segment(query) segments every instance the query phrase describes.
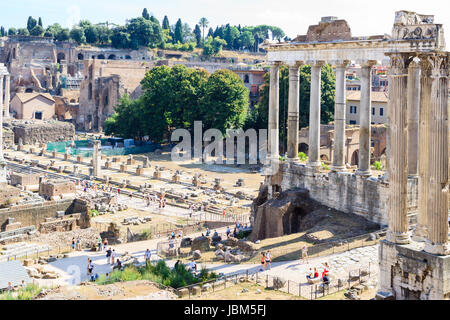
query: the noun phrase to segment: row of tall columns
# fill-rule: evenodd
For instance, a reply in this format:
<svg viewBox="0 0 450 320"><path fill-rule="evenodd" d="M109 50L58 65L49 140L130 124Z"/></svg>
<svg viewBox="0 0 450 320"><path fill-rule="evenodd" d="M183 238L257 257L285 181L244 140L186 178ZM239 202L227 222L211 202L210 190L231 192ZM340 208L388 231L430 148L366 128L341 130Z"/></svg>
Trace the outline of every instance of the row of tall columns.
<svg viewBox="0 0 450 320"><path fill-rule="evenodd" d="M371 121L371 70L376 61L369 61L362 67L361 88L360 137L359 160L357 174L364 175L370 175L370 161L371 139L370 129ZM336 72L335 121L334 151L332 171L345 171L345 144L346 84L345 71L350 61L344 60L337 63ZM325 62L317 61L311 65L311 80L310 97L309 140L308 166L314 168L321 167L320 150L320 127L321 105L321 69ZM288 161L298 161L298 145L299 107L299 68L303 62L294 62L289 64L289 89L288 112L288 130L287 153ZM280 62L272 62L270 70L270 81L268 123L269 135L268 134L269 156L272 162L279 159L279 74Z"/></svg>
<svg viewBox="0 0 450 320"><path fill-rule="evenodd" d="M432 254L445 255L450 254L448 238L449 227L448 222L449 194L449 142L448 105L448 56L446 52L438 53L420 54L420 70L416 70L417 66L415 62L410 63L413 57L408 54L398 53L389 54L391 61L391 65L389 77L389 131L391 144L389 162L389 202L388 215L389 227L387 235L388 241L400 244L405 244L410 242L408 230L407 193L408 174L413 175L417 170L419 177L418 225L415 234L415 239L424 239L426 242L424 250ZM418 134L414 127L417 117L417 108L419 108L419 119ZM417 143L418 157L410 152Z"/></svg>

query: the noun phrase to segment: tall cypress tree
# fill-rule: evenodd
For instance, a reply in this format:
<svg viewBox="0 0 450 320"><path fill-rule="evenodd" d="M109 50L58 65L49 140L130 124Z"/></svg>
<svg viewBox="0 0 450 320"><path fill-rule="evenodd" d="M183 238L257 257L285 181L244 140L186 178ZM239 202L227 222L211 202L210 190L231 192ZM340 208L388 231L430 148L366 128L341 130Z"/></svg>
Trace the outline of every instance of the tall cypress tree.
<svg viewBox="0 0 450 320"><path fill-rule="evenodd" d="M181 42L179 43L183 43L183 27L181 19L178 19L178 20L175 27L174 38L174 43Z"/></svg>
<svg viewBox="0 0 450 320"><path fill-rule="evenodd" d="M202 40L202 32L199 25L197 23L195 27L193 34L194 33L196 41L198 47L201 46Z"/></svg>
<svg viewBox="0 0 450 320"><path fill-rule="evenodd" d="M144 8L142 13L142 17L147 20L151 19L150 18L150 16L148 12L147 8Z"/></svg>
<svg viewBox="0 0 450 320"><path fill-rule="evenodd" d="M43 24L42 19L43 18L39 17L38 24L39 26L43 27Z"/></svg>
<svg viewBox="0 0 450 320"><path fill-rule="evenodd" d="M168 17L166 16L168 15L165 15L162 23L162 29L169 29L170 31L170 26Z"/></svg>

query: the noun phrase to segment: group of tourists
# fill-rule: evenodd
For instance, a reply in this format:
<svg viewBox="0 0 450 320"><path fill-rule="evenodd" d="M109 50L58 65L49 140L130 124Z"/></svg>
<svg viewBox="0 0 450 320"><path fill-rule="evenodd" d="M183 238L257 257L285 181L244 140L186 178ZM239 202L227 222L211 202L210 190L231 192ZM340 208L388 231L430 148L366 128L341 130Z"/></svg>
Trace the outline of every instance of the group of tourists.
<svg viewBox="0 0 450 320"><path fill-rule="evenodd" d="M72 250L81 251L82 249L81 240L79 236L77 239L73 238L72 239L71 245L72 249Z"/></svg>
<svg viewBox="0 0 450 320"><path fill-rule="evenodd" d="M325 261L323 270L321 274L321 279L324 284L329 284L330 280L329 274L330 272L330 268L327 262L326 263ZM312 268L310 268L308 273L306 276L307 279L310 280L318 279L319 277L319 273L316 267Z"/></svg>
<svg viewBox="0 0 450 320"><path fill-rule="evenodd" d="M271 255L270 250L265 251L267 252L261 252L261 266L260 271L265 271L267 266L269 271L270 269L271 271Z"/></svg>

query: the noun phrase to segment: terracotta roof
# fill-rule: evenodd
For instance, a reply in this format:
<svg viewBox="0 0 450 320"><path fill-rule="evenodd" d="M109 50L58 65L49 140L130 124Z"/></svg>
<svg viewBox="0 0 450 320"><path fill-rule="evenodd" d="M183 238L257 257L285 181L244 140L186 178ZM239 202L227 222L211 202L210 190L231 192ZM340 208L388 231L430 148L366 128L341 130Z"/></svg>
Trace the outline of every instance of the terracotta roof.
<svg viewBox="0 0 450 320"><path fill-rule="evenodd" d="M42 96L47 99L53 102L55 102L54 98L49 94L47 93L17 93L16 95L21 102L24 103L25 103L39 96Z"/></svg>
<svg viewBox="0 0 450 320"><path fill-rule="evenodd" d="M387 92L371 92L371 101L374 102L382 102L387 103ZM346 94L347 96L347 100L350 101L360 101L361 97L361 91L351 90L347 90Z"/></svg>

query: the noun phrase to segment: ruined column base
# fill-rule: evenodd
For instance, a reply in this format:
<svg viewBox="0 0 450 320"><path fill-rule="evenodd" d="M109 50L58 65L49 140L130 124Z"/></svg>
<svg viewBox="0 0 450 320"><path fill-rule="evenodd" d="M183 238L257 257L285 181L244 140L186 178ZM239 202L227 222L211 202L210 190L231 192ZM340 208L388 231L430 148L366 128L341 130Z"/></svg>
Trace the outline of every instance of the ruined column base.
<svg viewBox="0 0 450 320"><path fill-rule="evenodd" d="M412 238L415 241L420 242L424 242L426 241L427 233L428 235L426 226L421 225L417 225L413 235Z"/></svg>
<svg viewBox="0 0 450 320"><path fill-rule="evenodd" d="M331 166L330 170L333 172L346 172L347 170L346 166L345 165L343 166Z"/></svg>
<svg viewBox="0 0 450 320"><path fill-rule="evenodd" d="M379 263L380 267L379 280L379 293L386 296L389 292L394 296L396 300L439 300L450 299L450 259L450 255L444 256L439 256L422 251L423 244L415 242L407 245L399 245L384 240L380 242L379 255Z"/></svg>
<svg viewBox="0 0 450 320"><path fill-rule="evenodd" d="M355 175L364 176L370 176L372 175L370 170L362 170L358 169L355 171Z"/></svg>
<svg viewBox="0 0 450 320"><path fill-rule="evenodd" d="M444 256L450 255L450 247L449 243L441 244L434 244L429 241L428 240L425 244L424 251L429 253L432 254Z"/></svg>
<svg viewBox="0 0 450 320"><path fill-rule="evenodd" d="M409 234L407 233L393 232L388 230L387 234L386 235L386 240L393 243L400 244L406 244L410 243L411 240Z"/></svg>

